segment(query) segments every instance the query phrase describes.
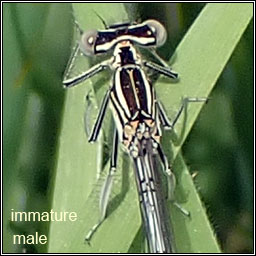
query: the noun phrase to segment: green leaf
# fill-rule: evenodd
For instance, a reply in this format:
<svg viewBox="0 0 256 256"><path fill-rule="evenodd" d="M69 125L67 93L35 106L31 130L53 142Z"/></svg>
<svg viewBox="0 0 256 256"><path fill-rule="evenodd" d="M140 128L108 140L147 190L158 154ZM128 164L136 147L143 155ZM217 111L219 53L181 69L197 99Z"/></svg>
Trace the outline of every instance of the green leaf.
<svg viewBox="0 0 256 256"><path fill-rule="evenodd" d="M175 171L176 176L178 183L176 191L175 190L176 199L182 206L184 209L188 209L190 213L189 217L183 215L177 208L172 206L171 211L173 230L174 230L176 246L179 253L186 253L190 252L195 253L220 253L221 251L218 244L213 230L207 216L204 205L201 201L188 168L180 154L178 154L173 167Z"/></svg>
<svg viewBox="0 0 256 256"><path fill-rule="evenodd" d="M180 105L182 97L208 97L211 91L230 57L247 26L252 17L252 4L235 4L207 4L195 21L177 48L174 54L175 60L172 68L179 73L180 81L174 85L168 85L159 81L155 89L159 89L159 93L168 113L176 112ZM204 104L190 103L187 110L188 113L185 127L184 124L184 119L180 118L175 128L178 134L183 136L181 143L172 149L174 156L179 151L203 105Z"/></svg>
<svg viewBox="0 0 256 256"><path fill-rule="evenodd" d="M40 222L10 221L12 211L17 212L24 212L35 211L41 212L49 209L46 193L48 182L53 167L57 130L62 111L64 95L63 91L60 87L60 76L69 54L68 52L70 24L68 17L70 17L70 4L57 4L19 3L9 2L3 4L3 93L3 204L3 253L33 252L44 253L47 246L41 244L31 245L13 244L13 235L20 234L34 234L35 230L40 234L48 234L48 223ZM57 34L56 31L63 31Z"/></svg>
<svg viewBox="0 0 256 256"><path fill-rule="evenodd" d="M101 91L107 88L108 83L103 75L69 90L67 94L60 140L52 207L54 211L76 211L79 219L75 222L51 222L48 252L113 252L127 252L133 242L141 226L139 208L132 169L129 165L129 158L123 153L119 154L117 181L114 185L114 197L109 208L108 217L94 235L90 246L84 243L84 239L87 233L96 222L98 217L97 202L100 188L98 187L104 178L96 179L98 164L101 155L97 149L101 143L89 145L85 136L83 120L85 96L92 87L92 80L96 88L99 80L103 81ZM164 104L168 114L174 117L181 103L181 97L207 97L221 73L252 16L253 4L226 4L207 4L181 42L175 53L176 58L172 67L180 74L180 82L170 85L168 80L161 77L155 85L158 96ZM174 168L178 184L176 194L178 203L191 212L191 219L184 216L171 204L172 219L178 252L194 253L199 252L220 252L213 233L203 207L196 192L192 179L180 155L175 162ZM125 20L127 16L122 4L91 4L74 4L75 17L84 30L103 27L99 18L95 15L95 11L106 20L107 24L120 21ZM166 133L162 139L169 158L175 158L195 121L203 104L193 103L188 106L187 115L179 120L175 129L180 141L174 145L169 141L172 136ZM108 165L105 166L104 173L108 170ZM88 62L84 68L89 68Z"/></svg>
<svg viewBox="0 0 256 256"><path fill-rule="evenodd" d="M94 217L98 210L96 202L88 204L86 200L95 186L97 173L101 159L101 143L89 144L84 129L85 98L92 87L92 82L91 80L72 89L68 90L66 97L66 102L63 117L63 123L59 141L59 150L57 159L55 183L53 189L53 196L52 209L55 211L69 211L76 212L78 216L78 221L74 222L52 222L50 226L48 252L86 252L90 247L84 244L84 239L87 233L97 219L92 222L88 221L90 217ZM104 27L102 23L95 13L95 11L104 18L107 16L110 7L112 13L116 13L117 22L127 15L126 14L122 4L109 4L107 9L104 4L73 4L76 19L84 30L87 30ZM98 75L93 81L100 81L101 91L105 91L110 81L104 79L102 83L102 75ZM84 70L89 69L89 59L84 57ZM88 200L97 198L99 193L97 193L94 197L90 197Z"/></svg>

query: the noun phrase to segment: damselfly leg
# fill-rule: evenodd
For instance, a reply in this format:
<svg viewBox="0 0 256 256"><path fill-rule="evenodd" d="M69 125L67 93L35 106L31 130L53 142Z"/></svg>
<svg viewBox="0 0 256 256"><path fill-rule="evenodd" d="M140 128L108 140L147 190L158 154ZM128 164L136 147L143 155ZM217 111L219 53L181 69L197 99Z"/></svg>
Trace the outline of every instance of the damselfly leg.
<svg viewBox="0 0 256 256"><path fill-rule="evenodd" d="M118 134L116 129L115 128L113 139L113 146L110 161L110 168L107 176L101 190L99 205L100 215L99 221L93 226L86 236L85 241L90 244L90 241L93 235L102 223L104 220L106 216L106 212L111 192L112 185L113 181L113 177L116 171L117 162L118 148Z"/></svg>
<svg viewBox="0 0 256 256"><path fill-rule="evenodd" d="M174 193L176 185L176 179L174 174L171 169L171 167L168 162L168 159L165 154L160 144L155 141L154 145L155 144L163 166L164 167L164 171L167 177L168 191L168 199L186 216L190 216L190 213L185 209L178 203L176 201L174 197ZM188 103L191 103L206 102L210 99L206 98L200 97L195 98L189 97L185 97L187 98L183 98L182 103L177 113L172 122L169 119L160 101L159 100L156 104L159 114L160 121L164 128L170 130L168 129L173 129L185 108L186 108Z"/></svg>
<svg viewBox="0 0 256 256"><path fill-rule="evenodd" d="M109 67L109 60L107 60L95 65L88 70L75 77L69 79L65 79L63 82L63 84L65 88L69 88L74 86L88 79L104 70L108 67Z"/></svg>
<svg viewBox="0 0 256 256"><path fill-rule="evenodd" d="M174 128L174 127L181 115L184 110L187 106L188 103L198 103L203 102L207 103L209 100L209 98L201 97L186 97L182 99L182 103L176 115L171 124L171 127Z"/></svg>
<svg viewBox="0 0 256 256"><path fill-rule="evenodd" d="M91 134L88 140L90 142L95 142L97 140L102 124L106 111L108 104L109 100L110 90L106 90L108 91L106 92L102 102L101 105L100 110L95 123L92 130Z"/></svg>
<svg viewBox="0 0 256 256"><path fill-rule="evenodd" d="M145 61L143 62L145 63L143 63L145 67L149 68L159 73L160 74L161 74L173 79L177 79L178 78L178 74L174 71L173 72L170 68L161 66L153 62Z"/></svg>
<svg viewBox="0 0 256 256"><path fill-rule="evenodd" d="M160 57L155 48L150 48L148 49L153 56L161 63L163 67L165 67L170 70L171 69L169 64L168 63L167 64L165 60Z"/></svg>
<svg viewBox="0 0 256 256"><path fill-rule="evenodd" d="M172 125L162 105L160 101L157 101L156 103L156 107L159 113L159 115L160 121L162 125L165 128L163 129L169 130L167 129L172 129Z"/></svg>

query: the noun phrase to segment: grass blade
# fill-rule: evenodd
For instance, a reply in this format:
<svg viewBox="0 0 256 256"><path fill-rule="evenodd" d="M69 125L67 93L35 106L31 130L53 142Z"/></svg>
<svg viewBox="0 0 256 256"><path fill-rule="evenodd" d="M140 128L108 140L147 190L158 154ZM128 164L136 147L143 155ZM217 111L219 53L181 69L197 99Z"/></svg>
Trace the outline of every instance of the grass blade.
<svg viewBox="0 0 256 256"><path fill-rule="evenodd" d="M83 240L89 228L93 225L92 220L96 215L93 206L95 204L89 196L96 183L95 174L97 158L97 145L88 145L83 130L82 118L83 114L84 95L88 90L84 85L71 90L67 94L66 104L60 141L55 187L53 198L53 210L58 211L76 211L78 215L78 221L72 223L68 222L52 223L51 228L49 246L49 252L127 252L141 225L140 221L139 210L132 171L129 167L129 159L120 154L118 165L118 170L123 170L122 175L127 179L116 190L117 196L113 199L119 199L118 204L110 206L110 215L93 238L91 246L83 245ZM180 105L181 96L207 97L221 73L250 20L252 16L253 4L222 4L208 4L201 13L178 47L175 56L177 56L173 69L177 71L181 78L179 83L168 85L168 80L160 78L156 85L157 94L164 104L168 113L175 113ZM180 252L220 252L202 206L195 191L195 188L181 157L179 157L177 170L184 170L177 173L178 179L177 196L178 202L183 203L185 198L184 207L191 211L192 221L187 220L173 209L173 219L178 250ZM112 16L118 21L123 20L126 15L121 4L105 4L80 4L74 7L78 22L95 28L102 27L101 22L92 10L96 10L109 24ZM169 156L175 157L192 126L203 104L189 104L187 117L179 121L175 129L181 140L176 146L169 142L170 135L166 134L164 143ZM102 90L107 86L103 85ZM88 87L91 82L87 82Z"/></svg>

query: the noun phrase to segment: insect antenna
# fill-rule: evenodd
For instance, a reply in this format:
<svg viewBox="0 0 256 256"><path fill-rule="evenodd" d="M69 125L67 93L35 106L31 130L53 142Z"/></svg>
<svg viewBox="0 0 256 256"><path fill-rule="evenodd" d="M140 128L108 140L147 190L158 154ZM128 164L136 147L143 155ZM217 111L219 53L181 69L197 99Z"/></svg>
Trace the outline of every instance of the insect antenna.
<svg viewBox="0 0 256 256"><path fill-rule="evenodd" d="M107 29L109 28L104 19L94 10L93 10L96 15L101 21L103 24L106 30Z"/></svg>

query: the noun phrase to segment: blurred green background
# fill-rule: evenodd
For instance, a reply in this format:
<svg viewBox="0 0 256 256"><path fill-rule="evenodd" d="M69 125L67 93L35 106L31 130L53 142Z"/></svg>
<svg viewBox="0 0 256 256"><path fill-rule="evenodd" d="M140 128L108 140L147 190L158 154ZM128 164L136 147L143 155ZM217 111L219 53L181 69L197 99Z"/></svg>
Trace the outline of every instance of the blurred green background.
<svg viewBox="0 0 256 256"><path fill-rule="evenodd" d="M4 63L3 72L3 183L3 246L4 252L47 252L47 246L13 246L11 238L13 234L30 234L37 232L47 234L49 228L47 224L38 222L10 222L11 209L18 211L49 211L51 204L51 193L54 183L54 172L60 126L65 95L61 84L63 73L71 51L73 24L71 4L21 3L3 3L3 59ZM195 181L223 251L231 253L251 253L253 248L253 128L253 23L251 22L240 41L224 71L218 81L211 95L211 100L203 109L183 149L184 158L192 173L196 173ZM176 47L205 4L201 3L142 3L140 4L127 4L130 14L138 20L153 18L158 20L166 26L168 34L167 44L158 51L167 60Z"/></svg>

